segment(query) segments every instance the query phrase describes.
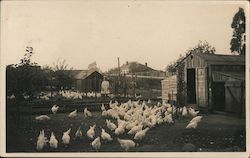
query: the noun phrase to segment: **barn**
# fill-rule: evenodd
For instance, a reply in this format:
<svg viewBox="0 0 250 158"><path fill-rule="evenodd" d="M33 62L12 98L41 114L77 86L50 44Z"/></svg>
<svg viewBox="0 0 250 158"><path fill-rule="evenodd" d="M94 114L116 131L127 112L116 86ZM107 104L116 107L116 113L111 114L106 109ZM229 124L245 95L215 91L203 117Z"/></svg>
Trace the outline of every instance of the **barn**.
<svg viewBox="0 0 250 158"><path fill-rule="evenodd" d="M179 93L183 93L183 96L177 94L177 103L180 98L184 98L186 104L194 107L198 109L217 111L227 112L232 113L243 115L245 114L245 55L222 55L216 54L194 53L189 53L177 66L177 85L179 86L178 82L183 82L183 92L177 92ZM180 89L179 87L176 88Z"/></svg>
<svg viewBox="0 0 250 158"><path fill-rule="evenodd" d="M73 89L78 90L76 91L87 92L101 92L101 84L103 80L103 75L97 71L81 70L72 70L71 74L74 74L72 75L73 81L73 86L72 84Z"/></svg>

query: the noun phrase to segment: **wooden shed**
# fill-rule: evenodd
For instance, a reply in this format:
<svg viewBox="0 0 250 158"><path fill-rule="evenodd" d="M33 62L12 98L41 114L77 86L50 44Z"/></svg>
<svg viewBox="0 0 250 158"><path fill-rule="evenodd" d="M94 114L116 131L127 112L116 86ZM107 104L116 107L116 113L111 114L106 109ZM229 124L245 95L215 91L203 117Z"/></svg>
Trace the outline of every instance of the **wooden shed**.
<svg viewBox="0 0 250 158"><path fill-rule="evenodd" d="M176 75L171 76L167 77L161 81L162 89L162 100L168 102L176 102L177 96L177 82Z"/></svg>
<svg viewBox="0 0 250 158"><path fill-rule="evenodd" d="M103 80L103 75L97 71L82 70L77 73L77 74L73 76L73 85L74 89L83 92L101 92L101 84Z"/></svg>
<svg viewBox="0 0 250 158"><path fill-rule="evenodd" d="M199 109L203 109L220 111L236 113L241 114L245 114L245 55L220 55L216 54L194 53L190 53L181 61L177 68L177 74L183 73L183 75L185 94L184 98L186 104L191 105ZM181 64L184 65L183 72L178 72L182 70L178 69Z"/></svg>

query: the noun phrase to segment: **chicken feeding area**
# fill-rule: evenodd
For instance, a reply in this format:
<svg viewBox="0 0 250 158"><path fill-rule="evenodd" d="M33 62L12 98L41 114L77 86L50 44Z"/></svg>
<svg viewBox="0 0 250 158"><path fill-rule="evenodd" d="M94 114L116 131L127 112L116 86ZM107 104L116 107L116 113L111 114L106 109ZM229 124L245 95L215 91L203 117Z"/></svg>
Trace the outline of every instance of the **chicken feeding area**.
<svg viewBox="0 0 250 158"><path fill-rule="evenodd" d="M86 152L116 152L126 151L130 152L139 151L168 151L172 152L187 151L244 151L246 146L245 137L245 125L243 119L222 115L210 114L208 115L202 114L190 107L178 107L165 103L151 103L151 101L130 101L124 103L110 102L108 106L102 105L100 111L96 112L92 112L86 108L81 111L74 109L69 113L58 113L60 110L60 105L55 105L51 106L51 113L40 115L30 115L22 116L18 124L11 123L8 127L7 142L7 151L10 152Z"/></svg>

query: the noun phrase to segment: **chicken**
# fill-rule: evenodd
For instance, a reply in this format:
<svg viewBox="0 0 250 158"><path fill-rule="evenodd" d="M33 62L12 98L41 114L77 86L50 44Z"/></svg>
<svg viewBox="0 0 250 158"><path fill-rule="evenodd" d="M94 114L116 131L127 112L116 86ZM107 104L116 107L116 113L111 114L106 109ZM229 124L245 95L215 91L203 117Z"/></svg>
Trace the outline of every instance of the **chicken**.
<svg viewBox="0 0 250 158"><path fill-rule="evenodd" d="M126 129L129 130L130 130L137 125L139 121L137 119L136 121L130 122L126 125Z"/></svg>
<svg viewBox="0 0 250 158"><path fill-rule="evenodd" d="M88 110L86 107L84 110L84 116L87 117L91 117L92 115L93 114L89 111Z"/></svg>
<svg viewBox="0 0 250 158"><path fill-rule="evenodd" d="M198 123L194 121L193 122L189 122L189 123L186 127L187 129L194 128L195 129L197 127Z"/></svg>
<svg viewBox="0 0 250 158"><path fill-rule="evenodd" d="M75 108L75 110L71 112L68 116L70 118L75 118L77 115L77 110Z"/></svg>
<svg viewBox="0 0 250 158"><path fill-rule="evenodd" d="M11 101L13 99L15 99L15 95L13 93L10 97Z"/></svg>
<svg viewBox="0 0 250 158"><path fill-rule="evenodd" d="M118 127L116 125L109 120L106 120L107 127L112 131L113 131Z"/></svg>
<svg viewBox="0 0 250 158"><path fill-rule="evenodd" d="M143 130L137 132L134 137L135 140L141 140L145 137L146 133L149 129L149 127L148 127Z"/></svg>
<svg viewBox="0 0 250 158"><path fill-rule="evenodd" d="M102 111L106 111L104 104L102 104L101 109Z"/></svg>
<svg viewBox="0 0 250 158"><path fill-rule="evenodd" d="M197 116L193 118L190 122L191 124L191 122L195 122L199 123L203 117L201 116Z"/></svg>
<svg viewBox="0 0 250 158"><path fill-rule="evenodd" d="M77 138L81 138L82 136L82 134L81 127L79 127L75 134L76 139Z"/></svg>
<svg viewBox="0 0 250 158"><path fill-rule="evenodd" d="M62 138L63 144L68 145L70 141L70 134L69 136L71 129L70 127L66 132L63 132L63 134Z"/></svg>
<svg viewBox="0 0 250 158"><path fill-rule="evenodd" d="M102 128L101 137L103 140L112 141L113 140L110 135L111 134L109 134L103 129Z"/></svg>
<svg viewBox="0 0 250 158"><path fill-rule="evenodd" d="M134 141L127 139L121 139L117 138L117 139L120 144L121 148L125 150L126 151L127 151L131 148L135 147L135 145L136 145Z"/></svg>
<svg viewBox="0 0 250 158"><path fill-rule="evenodd" d="M200 111L195 111L191 106L188 110L189 114L193 117L196 117L199 112Z"/></svg>
<svg viewBox="0 0 250 158"><path fill-rule="evenodd" d="M55 136L53 132L51 132L51 135L49 143L51 148L57 148L58 146L58 141Z"/></svg>
<svg viewBox="0 0 250 158"><path fill-rule="evenodd" d="M50 120L51 118L49 116L45 115L42 115L35 117L35 120L42 121Z"/></svg>
<svg viewBox="0 0 250 158"><path fill-rule="evenodd" d="M167 123L173 123L172 114L169 114L165 116L163 120Z"/></svg>
<svg viewBox="0 0 250 158"><path fill-rule="evenodd" d="M47 142L47 138L45 136L44 130L41 130L39 136L38 137L36 149L39 151L41 151L43 149Z"/></svg>
<svg viewBox="0 0 250 158"><path fill-rule="evenodd" d="M96 125L92 125L94 126L90 126L90 128L87 132L87 136L92 139L94 139L95 133L94 128L95 130Z"/></svg>
<svg viewBox="0 0 250 158"><path fill-rule="evenodd" d="M58 111L59 107L60 106L57 106L56 104L52 106L54 107L51 108L52 113L54 114Z"/></svg>
<svg viewBox="0 0 250 158"><path fill-rule="evenodd" d="M137 133L137 132L142 130L143 126L144 125L139 124L141 125L135 126L127 133L129 134L133 134Z"/></svg>
<svg viewBox="0 0 250 158"><path fill-rule="evenodd" d="M124 133L125 131L124 127L122 126L117 126L119 127L115 129L115 133L116 135L120 135Z"/></svg>
<svg viewBox="0 0 250 158"><path fill-rule="evenodd" d="M101 145L100 137L97 137L91 144L93 148L97 151L100 149Z"/></svg>
<svg viewBox="0 0 250 158"><path fill-rule="evenodd" d="M196 116L196 117L192 119L186 127L187 129L191 128L195 128L194 129L199 125L197 124L201 121L202 117L203 116Z"/></svg>
<svg viewBox="0 0 250 158"><path fill-rule="evenodd" d="M187 109L185 105L182 109L182 115L183 117L187 116Z"/></svg>

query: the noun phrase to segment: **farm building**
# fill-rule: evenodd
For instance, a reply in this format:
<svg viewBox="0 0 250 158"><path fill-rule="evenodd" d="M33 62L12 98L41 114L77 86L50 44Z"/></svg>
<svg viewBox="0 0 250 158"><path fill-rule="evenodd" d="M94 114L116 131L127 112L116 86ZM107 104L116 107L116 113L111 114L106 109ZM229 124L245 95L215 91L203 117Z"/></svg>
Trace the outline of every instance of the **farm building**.
<svg viewBox="0 0 250 158"><path fill-rule="evenodd" d="M176 102L177 98L177 84L176 75L171 76L165 78L165 79L161 81L162 87L162 99L163 101L172 102Z"/></svg>
<svg viewBox="0 0 250 158"><path fill-rule="evenodd" d="M76 90L83 92L101 92L101 84L103 80L103 75L97 71L83 70L69 70L70 72L70 74L73 79L73 83L72 87Z"/></svg>
<svg viewBox="0 0 250 158"><path fill-rule="evenodd" d="M183 84L183 96L177 94L177 102L179 102L179 99L184 98L184 103L199 109L219 111L241 114L245 114L245 56L241 55L220 55L216 54L194 53L189 53L177 66L177 86L181 81ZM175 86L179 89L180 87Z"/></svg>

